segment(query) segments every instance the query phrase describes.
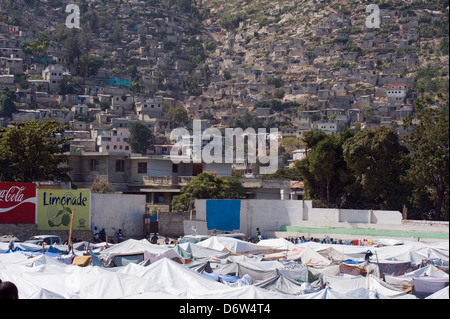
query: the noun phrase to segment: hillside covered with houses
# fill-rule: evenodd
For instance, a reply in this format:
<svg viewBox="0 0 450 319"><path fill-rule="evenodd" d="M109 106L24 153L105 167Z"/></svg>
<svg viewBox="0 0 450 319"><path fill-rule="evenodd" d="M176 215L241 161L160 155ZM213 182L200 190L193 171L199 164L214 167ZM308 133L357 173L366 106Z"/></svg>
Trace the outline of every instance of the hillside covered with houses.
<svg viewBox="0 0 450 319"><path fill-rule="evenodd" d="M413 114L416 99L426 93L448 92L448 1L394 1L232 0L227 1L211 0L95 0L91 1L41 0L0 0L0 86L3 101L12 100L1 108L0 126L7 127L10 122L51 119L72 128L64 133L73 138L67 146L71 157L72 180L75 184L88 187L99 178L107 179L119 191L138 191L143 185L154 188L147 194L150 203L167 202L189 181L183 177L193 176L206 169L225 175L231 175L231 168L216 166L174 166L163 156L169 154L171 146L170 133L175 127L183 126L192 129L192 119L202 120L202 127L277 128L282 138L280 144L280 168L304 156L302 136L313 129L337 135L346 128L365 128L390 127L403 134L403 120ZM130 125L139 121L153 132L152 145L145 154L134 154L127 143ZM80 7L80 28L68 28L65 23L67 17L66 6L73 3ZM380 27L368 27L366 7L371 3L378 4ZM282 189L297 194L291 185L275 186L278 198ZM252 167L243 165L234 169L252 174ZM143 156L159 156L152 163L142 161Z"/></svg>

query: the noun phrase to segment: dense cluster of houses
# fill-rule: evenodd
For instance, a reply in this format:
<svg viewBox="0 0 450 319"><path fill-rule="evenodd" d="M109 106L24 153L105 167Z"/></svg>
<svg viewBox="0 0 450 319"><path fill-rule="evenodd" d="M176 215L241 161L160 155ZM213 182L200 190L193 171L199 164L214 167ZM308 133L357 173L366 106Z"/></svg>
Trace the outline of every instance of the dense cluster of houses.
<svg viewBox="0 0 450 319"><path fill-rule="evenodd" d="M413 69L419 62L418 48L420 44L418 16L380 9L381 29L369 29L364 24L363 4L357 5L356 14L345 15L326 9L304 13L293 0L276 4L267 14L269 18L278 12L272 23L244 20L234 31L224 30L216 19L210 18L204 22L205 29L197 37L201 42L214 41L215 47L194 72L201 77L199 70L208 69L209 81L201 81L201 95L175 95L161 92L151 95L134 93L129 76L115 74L108 68L100 68L95 75L83 78L83 93L62 94L63 81L72 77L64 65L64 48L51 44L47 57L39 59L23 52L19 47L22 41L35 39L38 31L19 29L0 20L0 90L7 86L16 92L18 111L11 115L14 122L50 118L73 127L66 134L74 137L69 146L72 182L82 187L90 187L95 180L105 180L113 185L116 191L146 193L150 204L169 204L172 196L180 192L180 188L201 171L213 171L222 176L231 175L231 164L173 164L168 157L171 148L169 136L176 123L167 115L167 106L183 106L192 119L202 119L205 126L227 127L248 113L264 122L268 120L280 123L279 130L282 136L301 138L305 132L315 129L338 135L344 128L358 124L362 127L375 128L382 125L401 129L401 121L412 112L415 99ZM121 46L107 41L111 34L102 29L90 35L97 43L89 53L112 58L116 69L126 69L131 58L138 62L139 80L143 86L157 84L161 79L161 69L167 69L169 60L173 69L164 79L166 87L185 88L190 73L186 71L185 60L179 60L166 43L180 43L182 49L186 47L188 21L164 14L168 3L163 1L160 8L146 8L144 2L124 1L118 7L118 19L128 19L139 11L162 15L151 22L139 19L132 28L121 28ZM145 155L132 154L127 141L130 125L138 120L153 131L156 145ZM247 187L249 198L267 195L276 198L298 198L299 188L291 188L290 184L274 186L260 180L260 186ZM280 93L276 97L284 103L293 102L292 106L279 111L269 107L255 107L255 103L272 99L276 90ZM295 23L300 15L311 17L308 36L299 31L305 26ZM48 21L48 32L56 32L55 24L65 16L60 12ZM293 159L302 158L306 152L299 150L293 153ZM9 119L0 118L0 126L7 126ZM234 168L248 173L249 166ZM433 12L434 18L439 19L440 12ZM145 47L140 38L145 35Z"/></svg>

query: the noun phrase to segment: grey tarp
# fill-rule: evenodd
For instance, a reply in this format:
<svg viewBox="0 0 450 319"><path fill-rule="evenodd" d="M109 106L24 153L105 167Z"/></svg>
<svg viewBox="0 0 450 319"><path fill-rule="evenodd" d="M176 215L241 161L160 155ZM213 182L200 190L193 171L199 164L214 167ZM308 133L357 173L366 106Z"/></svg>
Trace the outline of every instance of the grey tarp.
<svg viewBox="0 0 450 319"><path fill-rule="evenodd" d="M294 295L301 294L304 289L302 288L302 284L284 276L280 274L270 277L266 279L255 284L255 286L273 291L278 292Z"/></svg>
<svg viewBox="0 0 450 319"><path fill-rule="evenodd" d="M246 274L250 276L254 281L259 281L264 280L273 276L277 274L277 270L275 269L263 269L251 266L246 263L239 263L237 264L238 268L237 276L242 277Z"/></svg>
<svg viewBox="0 0 450 319"><path fill-rule="evenodd" d="M413 277L413 294L420 298L424 298L444 288L449 285L449 277L434 277L422 276L420 277Z"/></svg>
<svg viewBox="0 0 450 319"><path fill-rule="evenodd" d="M238 272L238 264L234 262L230 262L225 264L216 265L216 267L213 267L213 273L221 275L229 275L233 276L237 274Z"/></svg>
<svg viewBox="0 0 450 319"><path fill-rule="evenodd" d="M186 265L187 267L200 273L206 272L207 273L212 273L213 271L210 265L210 263L209 261L203 262L199 262L193 261Z"/></svg>
<svg viewBox="0 0 450 319"><path fill-rule="evenodd" d="M293 265L286 265L282 268L277 269L278 274L280 274L284 276L297 281L308 282L309 275L309 271L307 266L297 264L295 268Z"/></svg>
<svg viewBox="0 0 450 319"><path fill-rule="evenodd" d="M380 275L387 274L387 275L398 276L405 274L407 272L412 270L411 266L411 262L399 261L389 261L387 260L383 261L377 262L380 270Z"/></svg>
<svg viewBox="0 0 450 319"><path fill-rule="evenodd" d="M226 252L220 251L213 249L205 247L192 243L187 243L178 245L179 246L188 253L191 254L192 258L196 260L202 260L207 261L207 260L215 262L221 262L219 261L226 258L231 255L230 254Z"/></svg>

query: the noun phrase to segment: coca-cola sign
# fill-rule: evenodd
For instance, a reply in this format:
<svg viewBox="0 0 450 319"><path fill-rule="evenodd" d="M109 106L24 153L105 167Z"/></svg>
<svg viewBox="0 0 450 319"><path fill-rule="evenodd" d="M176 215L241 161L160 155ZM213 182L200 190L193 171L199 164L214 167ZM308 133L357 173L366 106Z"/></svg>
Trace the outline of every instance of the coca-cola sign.
<svg viewBox="0 0 450 319"><path fill-rule="evenodd" d="M37 205L36 186L32 183L0 183L0 223L35 223L36 219L36 203Z"/></svg>

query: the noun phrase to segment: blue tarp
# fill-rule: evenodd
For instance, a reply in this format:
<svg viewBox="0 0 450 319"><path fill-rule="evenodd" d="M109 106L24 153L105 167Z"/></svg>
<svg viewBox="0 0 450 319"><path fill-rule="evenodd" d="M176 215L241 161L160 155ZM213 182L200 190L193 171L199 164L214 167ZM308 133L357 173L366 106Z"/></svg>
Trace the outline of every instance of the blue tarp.
<svg viewBox="0 0 450 319"><path fill-rule="evenodd" d="M96 266L98 266L103 267L104 265L103 263L98 257L90 248L89 250L89 254L91 255L92 259L91 265Z"/></svg>
<svg viewBox="0 0 450 319"><path fill-rule="evenodd" d="M122 80L118 78L113 78L115 79L107 79L107 82L113 86L118 87L116 86L122 85L127 87L131 87L131 82L127 80Z"/></svg>
<svg viewBox="0 0 450 319"><path fill-rule="evenodd" d="M344 259L343 263L351 265L356 265L364 263L366 261L357 261L349 259L345 260Z"/></svg>
<svg viewBox="0 0 450 319"><path fill-rule="evenodd" d="M206 200L206 211L207 229L214 229L222 231L232 231L240 229L240 212L241 200Z"/></svg>
<svg viewBox="0 0 450 319"><path fill-rule="evenodd" d="M5 254L15 252L30 252L34 253L39 252L42 254L42 248L36 249L23 249L19 247L15 247L13 250L9 249L0 253L1 254ZM59 256L64 255L65 255L69 252L60 250L52 246L45 246L45 248L46 256L48 252L49 253L54 254Z"/></svg>

